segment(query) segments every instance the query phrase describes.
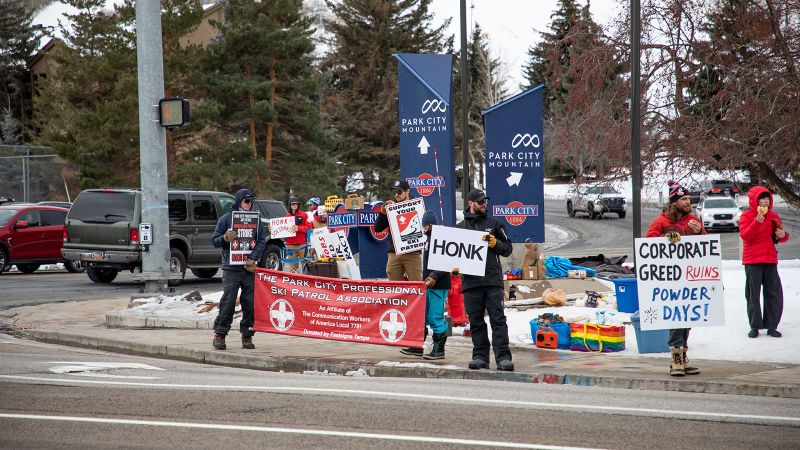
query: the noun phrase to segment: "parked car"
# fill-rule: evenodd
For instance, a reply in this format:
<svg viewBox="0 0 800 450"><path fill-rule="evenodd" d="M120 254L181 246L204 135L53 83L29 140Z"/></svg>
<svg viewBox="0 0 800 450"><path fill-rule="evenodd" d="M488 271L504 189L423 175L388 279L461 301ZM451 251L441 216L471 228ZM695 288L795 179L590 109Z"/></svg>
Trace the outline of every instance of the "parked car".
<svg viewBox="0 0 800 450"><path fill-rule="evenodd" d="M706 196L724 195L725 196L736 197L740 192L735 183L729 180L704 180L693 183L689 186L690 197L693 204L699 203L701 197Z"/></svg>
<svg viewBox="0 0 800 450"><path fill-rule="evenodd" d="M609 185L602 185L582 186L572 184L568 190L566 206L569 217L575 217L576 213L581 212L588 213L590 218L594 219L608 212L618 214L619 218L626 218L627 201L625 196Z"/></svg>
<svg viewBox="0 0 800 450"><path fill-rule="evenodd" d="M1 205L13 202L16 201L12 198L4 197L0 197L0 205Z"/></svg>
<svg viewBox="0 0 800 450"><path fill-rule="evenodd" d="M269 199L257 199L254 203L259 210L262 223L269 234L269 219L282 217L286 216L288 212L283 202ZM268 238L266 247L259 264L260 267L279 270L281 266L280 261L280 256L281 248L285 247L285 242L281 239L274 239Z"/></svg>
<svg viewBox="0 0 800 450"><path fill-rule="evenodd" d="M142 259L138 230L141 219L141 191L137 189L91 189L82 192L76 199L67 217L62 254L69 259L78 259L86 263L88 278L97 283L111 283L121 270L134 270L141 267ZM169 190L168 197L170 269L181 274L181 279L169 281L171 285L179 284L188 268L195 275L201 278L212 278L220 268L221 249L213 247L211 239L219 218L233 207L234 197L229 194L221 192L189 190Z"/></svg>
<svg viewBox="0 0 800 450"><path fill-rule="evenodd" d="M9 204L0 206L0 273L9 270L13 264L23 273L33 273L43 264L51 264L62 263L69 272L77 273L85 271L85 266L76 258L64 258L61 252L65 228L64 224L68 209L41 205L27 205Z"/></svg>
<svg viewBox="0 0 800 450"><path fill-rule="evenodd" d="M62 201L41 201L36 204L50 206L55 206L67 209L70 209L72 205L72 202Z"/></svg>
<svg viewBox="0 0 800 450"><path fill-rule="evenodd" d="M702 221L704 227L708 231L717 230L726 230L737 231L738 229L741 212L734 199L722 196L714 196L710 197L702 197L696 208L697 215Z"/></svg>

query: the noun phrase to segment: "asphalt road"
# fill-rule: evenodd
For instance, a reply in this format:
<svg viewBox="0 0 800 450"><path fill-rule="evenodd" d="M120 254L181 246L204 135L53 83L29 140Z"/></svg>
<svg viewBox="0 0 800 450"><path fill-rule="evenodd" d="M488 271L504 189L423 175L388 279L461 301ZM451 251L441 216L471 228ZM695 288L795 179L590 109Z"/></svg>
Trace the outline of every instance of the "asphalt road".
<svg viewBox="0 0 800 450"><path fill-rule="evenodd" d="M795 448L800 440L800 400L636 390L620 390L581 386L433 379L398 379L264 372L121 355L19 340L0 334L0 447L7 448L253 448L435 448L498 447L535 448L562 446L578 448L667 448L682 447L712 449L761 448Z"/></svg>

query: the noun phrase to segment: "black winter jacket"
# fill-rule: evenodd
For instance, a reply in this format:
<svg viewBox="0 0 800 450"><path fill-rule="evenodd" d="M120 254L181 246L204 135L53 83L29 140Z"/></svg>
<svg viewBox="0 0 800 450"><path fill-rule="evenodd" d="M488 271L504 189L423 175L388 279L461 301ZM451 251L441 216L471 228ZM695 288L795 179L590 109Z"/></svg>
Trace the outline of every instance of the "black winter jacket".
<svg viewBox="0 0 800 450"><path fill-rule="evenodd" d="M465 219L457 224L457 228L462 228L484 232L493 234L497 240L495 248L488 248L485 274L483 277L468 275L462 275L462 292L478 287L495 286L504 287L502 273L502 266L500 260L500 256L507 257L512 253L513 247L506 234L502 223L495 219L483 214L473 214L467 210L465 213Z"/></svg>

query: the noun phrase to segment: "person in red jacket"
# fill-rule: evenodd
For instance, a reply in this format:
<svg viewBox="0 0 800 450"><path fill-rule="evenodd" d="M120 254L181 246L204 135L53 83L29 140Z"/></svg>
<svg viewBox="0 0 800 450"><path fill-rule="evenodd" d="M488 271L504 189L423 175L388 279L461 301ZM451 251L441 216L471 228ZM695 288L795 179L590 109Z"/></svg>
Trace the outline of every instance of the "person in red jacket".
<svg viewBox="0 0 800 450"><path fill-rule="evenodd" d="M783 336L777 329L782 315L783 303L782 285L777 268L778 261L776 244L788 241L789 233L784 230L780 217L773 209L773 198L769 190L761 186L754 186L748 192L748 196L750 208L741 215L739 226L739 232L743 242L742 262L746 273L745 293L750 329L748 336L752 338L758 337L760 329L766 328L768 335L775 337ZM760 303L761 291L763 285L763 316Z"/></svg>
<svg viewBox="0 0 800 450"><path fill-rule="evenodd" d="M693 215L689 190L684 189L678 182L669 181L669 202L659 216L654 219L646 233L646 237L656 237L665 236L674 242L680 240L680 236L687 235L696 235L707 234L700 219ZM689 328L669 329L669 345L671 350L672 360L670 367L670 376L683 376L687 374L700 374L699 368L689 366L687 357Z"/></svg>
<svg viewBox="0 0 800 450"><path fill-rule="evenodd" d="M289 200L289 211L286 217L295 217L295 236L289 237L285 239L286 247L289 251L287 257L291 259L299 258L304 256L302 251L296 250L306 245L307 239L306 240L307 231L312 227L308 222L308 217L306 213L300 209L300 201L297 197L293 196ZM288 271L295 271L298 264L289 264L287 267Z"/></svg>

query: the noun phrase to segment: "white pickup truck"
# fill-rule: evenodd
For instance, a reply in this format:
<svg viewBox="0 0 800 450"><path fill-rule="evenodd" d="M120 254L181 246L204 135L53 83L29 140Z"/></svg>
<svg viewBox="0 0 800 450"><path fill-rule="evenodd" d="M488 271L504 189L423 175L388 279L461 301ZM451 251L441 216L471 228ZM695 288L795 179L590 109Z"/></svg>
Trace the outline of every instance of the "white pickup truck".
<svg viewBox="0 0 800 450"><path fill-rule="evenodd" d="M569 189L567 194L566 203L567 211L570 217L574 217L576 213L580 212L587 213L592 220L602 216L605 213L614 213L618 214L619 218L626 218L627 202L625 196L609 185L580 185L572 184Z"/></svg>

